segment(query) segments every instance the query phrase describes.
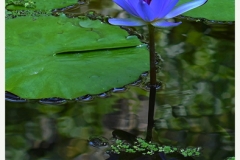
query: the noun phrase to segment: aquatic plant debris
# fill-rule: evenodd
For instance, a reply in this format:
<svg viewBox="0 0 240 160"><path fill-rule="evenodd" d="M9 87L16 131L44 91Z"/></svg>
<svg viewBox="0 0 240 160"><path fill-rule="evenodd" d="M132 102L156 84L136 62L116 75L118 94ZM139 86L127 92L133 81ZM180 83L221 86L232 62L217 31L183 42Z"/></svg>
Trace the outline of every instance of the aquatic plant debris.
<svg viewBox="0 0 240 160"><path fill-rule="evenodd" d="M142 44L136 36L129 36L128 32L116 26L109 25L98 20L94 21L88 19L68 18L64 16L54 17L51 16L34 18L30 17L21 17L6 20L6 74L5 78L6 82L6 91L10 92L22 98L31 99L36 99L56 97L68 99L72 99L89 94L97 94L102 93L117 87L121 87L137 80L142 72L149 71L148 51L146 46L137 47Z"/></svg>
<svg viewBox="0 0 240 160"><path fill-rule="evenodd" d="M141 0L137 1L127 0L113 0L113 1L126 11L134 17L128 18L111 18L109 19L109 23L113 25L130 26L141 26L150 24L156 27L160 27L161 28L178 26L182 22L171 22L167 20L175 17L183 13L200 6L204 4L207 0L193 0L190 2L181 5L177 7L174 7L178 4L178 0L164 0L166 1L158 0Z"/></svg>

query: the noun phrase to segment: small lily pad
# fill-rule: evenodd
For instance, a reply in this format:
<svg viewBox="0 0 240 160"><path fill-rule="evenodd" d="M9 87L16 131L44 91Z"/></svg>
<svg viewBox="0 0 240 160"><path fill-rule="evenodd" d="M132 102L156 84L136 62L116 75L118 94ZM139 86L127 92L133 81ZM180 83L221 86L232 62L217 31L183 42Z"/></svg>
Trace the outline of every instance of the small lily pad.
<svg viewBox="0 0 240 160"><path fill-rule="evenodd" d="M62 8L67 6L76 4L79 1L75 0L5 0L6 8L6 9L11 10L27 10L31 9L40 10L44 10L46 11L51 10L57 8Z"/></svg>
<svg viewBox="0 0 240 160"><path fill-rule="evenodd" d="M209 20L220 21L235 21L235 0L208 0L205 4L199 7L189 11L183 14L184 16L188 16L196 18L204 18ZM179 5L185 3L190 1L188 0L180 0L178 4Z"/></svg>
<svg viewBox="0 0 240 160"><path fill-rule="evenodd" d="M35 99L53 97L58 97L70 99L89 94L98 94L115 87L121 87L138 79L139 75L143 72L149 70L149 60L148 51L145 44L143 46L136 36L129 36L127 32L117 26L112 26L101 22L97 20L93 21L86 19L77 19L79 18L70 19L63 16L61 17L40 17L36 19L29 17L20 17L13 19L6 20L6 90L19 96L22 98Z"/></svg>

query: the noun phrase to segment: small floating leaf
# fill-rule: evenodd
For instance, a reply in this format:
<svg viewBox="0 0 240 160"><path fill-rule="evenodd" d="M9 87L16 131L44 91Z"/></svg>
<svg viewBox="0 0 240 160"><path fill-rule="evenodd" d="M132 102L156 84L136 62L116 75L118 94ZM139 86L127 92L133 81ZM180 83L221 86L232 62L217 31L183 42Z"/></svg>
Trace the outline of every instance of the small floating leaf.
<svg viewBox="0 0 240 160"><path fill-rule="evenodd" d="M235 21L235 0L208 0L203 6L196 8L187 12L182 15L187 16L198 18L205 18L209 20L220 21ZM177 4L181 4L191 1L189 0L179 0L181 1Z"/></svg>
<svg viewBox="0 0 240 160"><path fill-rule="evenodd" d="M148 52L146 46L138 47L141 43L136 36L128 39L128 33L116 26L112 26L101 22L97 20L96 21L77 19L71 19L64 17L40 17L36 19L29 17L18 17L18 18L6 20L6 90L23 98L34 99L56 97L70 99L90 94L97 94L102 93L116 87L121 87L138 79L140 74L149 69L149 61Z"/></svg>
<svg viewBox="0 0 240 160"><path fill-rule="evenodd" d="M49 10L57 8L62 8L67 6L72 5L77 3L77 0L23 0L5 0L5 4L7 4L6 9L11 10L21 10L28 9L45 10Z"/></svg>

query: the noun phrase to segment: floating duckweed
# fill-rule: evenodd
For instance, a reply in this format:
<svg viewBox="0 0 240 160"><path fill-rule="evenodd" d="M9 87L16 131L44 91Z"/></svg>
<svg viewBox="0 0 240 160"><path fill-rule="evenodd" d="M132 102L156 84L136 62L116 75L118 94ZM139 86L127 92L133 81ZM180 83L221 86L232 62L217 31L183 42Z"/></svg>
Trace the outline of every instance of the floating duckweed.
<svg viewBox="0 0 240 160"><path fill-rule="evenodd" d="M172 151L176 151L179 150L175 147L171 148L174 150Z"/></svg>
<svg viewBox="0 0 240 160"><path fill-rule="evenodd" d="M167 155L167 153L171 153L172 151L170 146L164 146L163 150L165 154L166 153Z"/></svg>
<svg viewBox="0 0 240 160"><path fill-rule="evenodd" d="M158 148L153 148L152 150L156 152L157 150L158 152Z"/></svg>
<svg viewBox="0 0 240 160"><path fill-rule="evenodd" d="M134 153L137 152L133 149L127 149L126 152L130 153Z"/></svg>
<svg viewBox="0 0 240 160"><path fill-rule="evenodd" d="M158 151L161 152L163 152L163 148L162 147L158 147Z"/></svg>
<svg viewBox="0 0 240 160"><path fill-rule="evenodd" d="M147 154L149 155L153 155L154 154L153 151L148 151Z"/></svg>
<svg viewBox="0 0 240 160"><path fill-rule="evenodd" d="M189 156L199 156L200 154L200 149L202 148L198 147L198 148L189 147L185 149L181 149L180 151L182 155L186 157Z"/></svg>
<svg viewBox="0 0 240 160"><path fill-rule="evenodd" d="M120 154L121 152L134 153L139 152L143 154L144 155L153 155L156 153L162 152L166 154L176 152L180 153L184 156L186 157L189 156L199 156L200 154L200 147L195 148L193 147L189 147L184 149L180 149L176 147L168 146L160 146L151 142L148 142L141 138L137 138L136 140L137 140L133 145L124 140L119 140L118 138L115 142L115 144L111 145L111 151L115 153ZM229 160L231 160L230 158Z"/></svg>
<svg viewBox="0 0 240 160"><path fill-rule="evenodd" d="M126 145L121 146L126 149L129 148L129 147L130 146Z"/></svg>

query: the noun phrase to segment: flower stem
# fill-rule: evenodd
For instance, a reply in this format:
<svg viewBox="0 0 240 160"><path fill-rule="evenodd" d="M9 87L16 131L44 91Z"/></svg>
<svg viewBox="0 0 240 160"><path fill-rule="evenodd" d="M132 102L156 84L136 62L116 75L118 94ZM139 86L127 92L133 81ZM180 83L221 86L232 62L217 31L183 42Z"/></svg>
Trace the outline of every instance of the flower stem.
<svg viewBox="0 0 240 160"><path fill-rule="evenodd" d="M153 27L150 23L148 26L149 34L149 43L150 61L150 86L149 103L148 120L147 132L146 141L151 141L152 137L152 130L154 123L154 107L155 103L156 89L156 62L155 47L154 30L154 25Z"/></svg>

